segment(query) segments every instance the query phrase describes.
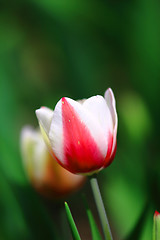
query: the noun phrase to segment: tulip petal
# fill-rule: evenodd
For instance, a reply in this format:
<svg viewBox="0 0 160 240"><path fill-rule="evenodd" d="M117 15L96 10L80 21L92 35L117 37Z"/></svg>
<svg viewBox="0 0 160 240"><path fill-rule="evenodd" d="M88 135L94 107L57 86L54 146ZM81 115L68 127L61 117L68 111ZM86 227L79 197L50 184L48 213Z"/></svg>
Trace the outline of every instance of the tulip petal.
<svg viewBox="0 0 160 240"><path fill-rule="evenodd" d="M114 126L114 128L117 124L117 118L116 107L115 98L112 90L110 89L112 88L110 88L106 90L105 95L105 99L109 108L111 113Z"/></svg>
<svg viewBox="0 0 160 240"><path fill-rule="evenodd" d="M44 167L45 163L44 159L46 159L46 155L48 155L48 153L44 142L41 135L40 131L37 131L32 128L33 127L27 126L25 127L24 127L21 133L21 148L23 159L23 163L25 167L26 171L30 178L34 178L40 181L42 180L44 173Z"/></svg>
<svg viewBox="0 0 160 240"><path fill-rule="evenodd" d="M112 117L109 109L107 104L105 100L102 96L96 95L98 96L95 96L91 97L84 102L83 105L92 115L92 119L93 117L96 121L97 119L97 123L102 129L102 131L105 137L106 147L107 149L108 143L109 133L113 131L113 126Z"/></svg>
<svg viewBox="0 0 160 240"><path fill-rule="evenodd" d="M36 115L41 126L43 128L47 135L49 134L49 130L50 128L51 122L53 115L53 111L50 109L46 107L41 107L40 109L36 110Z"/></svg>
<svg viewBox="0 0 160 240"><path fill-rule="evenodd" d="M62 117L61 100L56 104L55 109L53 112L52 122L51 122L49 134L49 138L53 153L61 165L65 164L64 163L63 145L63 130Z"/></svg>
<svg viewBox="0 0 160 240"><path fill-rule="evenodd" d="M116 144L113 150L113 152L111 152L110 156L108 153L105 160L104 168L108 167L112 162L114 160L116 152L117 146L117 141Z"/></svg>
<svg viewBox="0 0 160 240"><path fill-rule="evenodd" d="M53 150L63 166L69 170L74 173L79 173L90 172L98 169L103 166L105 156L107 151L106 146L104 135L102 130L93 117L81 104L71 99L67 98L62 98L57 104L55 108L51 125L49 136Z"/></svg>
<svg viewBox="0 0 160 240"><path fill-rule="evenodd" d="M111 157L114 154L116 146L117 129L118 121L116 109L116 105L114 96L113 92L110 88L106 90L105 95L105 99L110 110L111 116L112 116L113 126L113 145L111 153Z"/></svg>

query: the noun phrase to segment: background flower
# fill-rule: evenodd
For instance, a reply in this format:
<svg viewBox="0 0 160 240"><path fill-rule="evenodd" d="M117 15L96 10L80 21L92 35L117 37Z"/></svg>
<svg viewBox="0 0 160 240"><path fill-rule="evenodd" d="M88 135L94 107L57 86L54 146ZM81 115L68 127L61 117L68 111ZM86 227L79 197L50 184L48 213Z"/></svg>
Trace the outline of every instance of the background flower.
<svg viewBox="0 0 160 240"><path fill-rule="evenodd" d="M21 147L24 167L29 179L35 188L41 193L46 196L51 197L63 197L72 192L78 189L85 181L85 177L72 174L60 166L53 157L51 157L39 130L34 130L30 127L24 127L21 134Z"/></svg>

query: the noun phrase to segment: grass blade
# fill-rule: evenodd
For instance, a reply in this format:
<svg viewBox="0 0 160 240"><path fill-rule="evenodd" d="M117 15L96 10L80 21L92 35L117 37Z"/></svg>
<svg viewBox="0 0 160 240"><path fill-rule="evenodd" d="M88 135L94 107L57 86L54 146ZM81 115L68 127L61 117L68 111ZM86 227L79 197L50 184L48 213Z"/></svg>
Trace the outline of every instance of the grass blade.
<svg viewBox="0 0 160 240"><path fill-rule="evenodd" d="M69 224L73 239L74 240L81 240L81 239L76 226L74 221L69 207L66 201L65 203L65 208L67 216L67 217Z"/></svg>
<svg viewBox="0 0 160 240"><path fill-rule="evenodd" d="M92 213L89 207L85 196L83 194L83 199L85 207L89 222L91 230L92 238L92 240L102 240L102 238L100 234L99 230L97 226Z"/></svg>

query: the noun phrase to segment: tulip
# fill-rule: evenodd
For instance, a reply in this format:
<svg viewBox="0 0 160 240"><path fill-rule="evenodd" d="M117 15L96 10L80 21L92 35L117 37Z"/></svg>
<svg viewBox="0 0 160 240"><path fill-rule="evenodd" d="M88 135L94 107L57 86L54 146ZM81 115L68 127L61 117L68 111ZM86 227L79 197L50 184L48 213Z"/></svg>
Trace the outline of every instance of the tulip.
<svg viewBox="0 0 160 240"><path fill-rule="evenodd" d="M155 240L159 240L160 238L160 213L157 211L155 211L153 221L153 238L151 239Z"/></svg>
<svg viewBox="0 0 160 240"><path fill-rule="evenodd" d="M114 158L116 150L117 121L117 116L114 96L112 90L108 89L105 93L104 98L98 95L79 101L75 101L67 97L63 97L56 105L54 111L46 107L42 107L35 111L42 130L47 137L48 145L51 150L52 154L60 165L69 171L76 174L83 174L90 175L110 165Z"/></svg>
<svg viewBox="0 0 160 240"><path fill-rule="evenodd" d="M50 154L42 137L40 130L35 130L31 127L27 126L22 129L21 136L21 149L24 168L29 179L37 191L44 195L48 197L52 197L56 198L63 197L79 188L85 181L85 177L76 175L69 172L60 166L53 158Z"/></svg>

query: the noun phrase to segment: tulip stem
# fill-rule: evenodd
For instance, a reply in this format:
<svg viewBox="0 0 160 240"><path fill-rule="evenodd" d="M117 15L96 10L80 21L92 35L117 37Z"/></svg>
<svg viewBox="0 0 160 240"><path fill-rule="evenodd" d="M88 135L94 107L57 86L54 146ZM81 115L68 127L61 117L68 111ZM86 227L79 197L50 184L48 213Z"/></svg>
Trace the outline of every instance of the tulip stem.
<svg viewBox="0 0 160 240"><path fill-rule="evenodd" d="M100 219L104 235L105 239L106 240L111 240L113 239L112 236L108 220L106 212L104 206L100 191L97 179L94 174L90 179L91 186L93 193L96 204Z"/></svg>

